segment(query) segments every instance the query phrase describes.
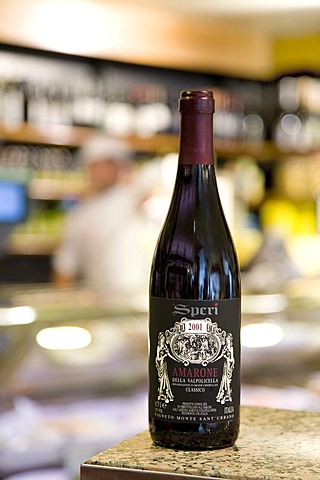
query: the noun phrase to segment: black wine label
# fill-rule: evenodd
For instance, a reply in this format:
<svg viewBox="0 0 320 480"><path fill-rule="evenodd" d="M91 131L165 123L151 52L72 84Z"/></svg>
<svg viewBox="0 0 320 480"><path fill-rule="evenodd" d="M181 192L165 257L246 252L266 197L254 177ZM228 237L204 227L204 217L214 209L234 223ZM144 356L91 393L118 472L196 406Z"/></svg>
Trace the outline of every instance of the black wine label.
<svg viewBox="0 0 320 480"><path fill-rule="evenodd" d="M240 298L209 301L187 300L175 300L151 297L150 302L149 349L149 413L151 418L172 422L197 423L232 420L239 415L240 391Z"/></svg>

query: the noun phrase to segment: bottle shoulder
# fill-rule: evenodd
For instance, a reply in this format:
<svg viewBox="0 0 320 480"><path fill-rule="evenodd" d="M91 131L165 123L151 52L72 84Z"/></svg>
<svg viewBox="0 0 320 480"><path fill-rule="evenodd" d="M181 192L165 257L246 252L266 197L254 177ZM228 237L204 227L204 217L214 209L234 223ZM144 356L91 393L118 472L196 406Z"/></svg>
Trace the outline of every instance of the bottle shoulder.
<svg viewBox="0 0 320 480"><path fill-rule="evenodd" d="M209 195L203 196L203 198L195 199L186 198L182 193L172 200L166 219L159 237L158 247L168 254L173 253L183 245L196 254L202 252L211 256L224 252L232 251L234 247L231 235L218 195L214 199Z"/></svg>
<svg viewBox="0 0 320 480"><path fill-rule="evenodd" d="M234 298L239 295L240 287L238 262L233 243L222 209L213 170L207 166L203 168L199 166L187 166L179 171L169 211L157 244L151 272L151 292L157 296L168 296L172 298Z"/></svg>
<svg viewBox="0 0 320 480"><path fill-rule="evenodd" d="M231 237L225 229L224 233L211 231L209 236L202 237L198 230L186 232L170 228L164 228L159 240L155 254L151 272L151 292L157 296L166 296L172 298L200 298L204 299L223 298L235 298L240 296L240 275L237 257Z"/></svg>

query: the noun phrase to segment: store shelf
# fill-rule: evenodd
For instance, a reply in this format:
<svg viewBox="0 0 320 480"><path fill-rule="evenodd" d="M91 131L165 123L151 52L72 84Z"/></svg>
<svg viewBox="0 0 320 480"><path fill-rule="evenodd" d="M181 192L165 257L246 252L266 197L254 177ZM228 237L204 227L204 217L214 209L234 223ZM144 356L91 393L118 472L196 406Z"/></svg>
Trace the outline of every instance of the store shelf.
<svg viewBox="0 0 320 480"><path fill-rule="evenodd" d="M255 157L259 161L270 161L285 158L288 154L288 152L283 152L277 148L275 144L271 141L261 142L251 142L239 140L221 139L215 139L215 149L216 155L222 158L237 157L235 156L247 155ZM153 152L157 153L178 152L179 143L179 139L177 135L163 134L159 134L154 136L146 137L131 136L126 138L133 150L140 152Z"/></svg>
<svg viewBox="0 0 320 480"><path fill-rule="evenodd" d="M46 177L48 178L32 178L29 183L28 190L28 197L37 200L54 200L75 199L80 198L85 195L88 189L88 183L85 177L78 174L78 176L65 173L61 173L60 177L55 178Z"/></svg>
<svg viewBox="0 0 320 480"><path fill-rule="evenodd" d="M16 125L0 125L0 138L2 141L20 143L46 145L55 145L73 147L79 147L93 132L92 128L84 127L77 127L64 125L38 124L23 123Z"/></svg>
<svg viewBox="0 0 320 480"><path fill-rule="evenodd" d="M235 157L245 155L253 156L259 161L268 161L279 160L287 156L289 152L285 153L278 149L276 145L272 141L256 142L252 141L230 140L224 140L216 139L215 143L215 147L216 155L222 157Z"/></svg>
<svg viewBox="0 0 320 480"><path fill-rule="evenodd" d="M60 235L52 235L44 233L39 234L33 233L16 233L11 235L7 245L7 253L11 255L51 255L57 248L60 242Z"/></svg>
<svg viewBox="0 0 320 480"><path fill-rule="evenodd" d="M96 130L94 128L62 125L41 125L26 123L10 127L4 125L0 125L0 139L5 142L44 145L56 145L76 148L81 146ZM226 157L244 155L251 155L261 161L281 159L291 153L280 151L272 141L260 142L249 142L238 140L220 139L216 139L215 144L215 148L217 156ZM135 152L146 152L161 154L178 151L179 142L178 135L170 134L158 134L156 135L141 137L143 136L132 135L125 138Z"/></svg>

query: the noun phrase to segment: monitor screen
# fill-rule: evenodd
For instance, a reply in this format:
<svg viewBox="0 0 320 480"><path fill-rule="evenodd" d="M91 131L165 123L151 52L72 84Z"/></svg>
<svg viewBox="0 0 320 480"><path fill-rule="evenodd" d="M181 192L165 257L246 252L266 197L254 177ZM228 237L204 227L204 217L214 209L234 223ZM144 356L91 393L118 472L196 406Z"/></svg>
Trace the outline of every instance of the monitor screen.
<svg viewBox="0 0 320 480"><path fill-rule="evenodd" d="M26 188L24 184L12 181L0 180L0 223L6 223L13 224L21 222L26 218L27 212L27 203Z"/></svg>

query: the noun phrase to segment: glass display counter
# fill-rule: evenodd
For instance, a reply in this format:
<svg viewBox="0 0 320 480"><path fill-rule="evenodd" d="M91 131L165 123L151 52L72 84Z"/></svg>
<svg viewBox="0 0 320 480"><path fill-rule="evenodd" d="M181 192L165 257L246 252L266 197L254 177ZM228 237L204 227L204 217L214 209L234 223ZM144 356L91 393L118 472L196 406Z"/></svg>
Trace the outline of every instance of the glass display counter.
<svg viewBox="0 0 320 480"><path fill-rule="evenodd" d="M69 480L77 478L80 463L87 458L147 429L147 368L148 300L145 292L130 292L122 296L97 288L80 287L74 288L57 288L47 284L39 285L0 285L0 479L4 479L16 472L52 467L66 469ZM244 295L242 305L242 405L320 412L320 353L318 280L298 280L290 283L285 292L268 295Z"/></svg>

